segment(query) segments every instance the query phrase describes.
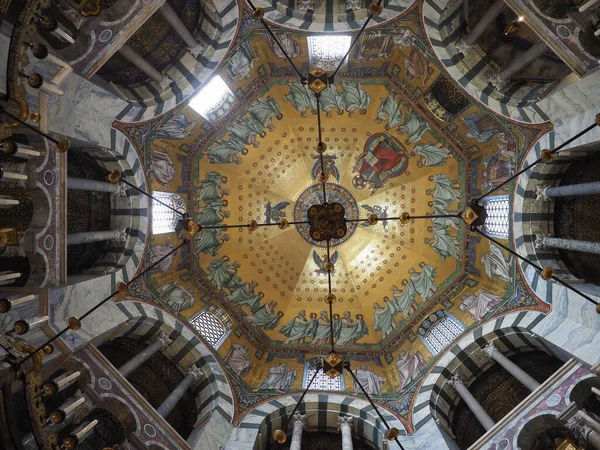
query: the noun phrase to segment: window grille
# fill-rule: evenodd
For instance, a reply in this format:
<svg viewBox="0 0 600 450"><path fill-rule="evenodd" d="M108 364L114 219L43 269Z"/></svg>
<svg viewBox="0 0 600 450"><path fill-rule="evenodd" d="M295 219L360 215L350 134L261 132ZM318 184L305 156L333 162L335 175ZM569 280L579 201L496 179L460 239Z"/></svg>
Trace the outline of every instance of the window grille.
<svg viewBox="0 0 600 450"><path fill-rule="evenodd" d="M235 96L221 77L217 75L210 80L189 102L189 106L206 119L210 121L214 121L220 119L230 110L233 105L235 100Z"/></svg>
<svg viewBox="0 0 600 450"><path fill-rule="evenodd" d="M213 348L218 349L228 336L232 328L232 322L228 315L221 309L214 305L210 305L190 320L190 324L200 333Z"/></svg>
<svg viewBox="0 0 600 450"><path fill-rule="evenodd" d="M484 206L487 213L487 217L484 224L484 232L493 237L504 239L508 239L509 231L509 214L510 208L508 195L500 195L498 196L494 196L484 199Z"/></svg>
<svg viewBox="0 0 600 450"><path fill-rule="evenodd" d="M418 335L428 348L433 355L440 353L444 350L458 337L462 334L465 328L463 324L456 319L448 312L444 310L440 310L429 315L421 324L418 330Z"/></svg>
<svg viewBox="0 0 600 450"><path fill-rule="evenodd" d="M311 390L344 391L344 381L343 376L339 376L332 379L321 370L320 370L313 382L311 386ZM317 370L316 366L318 362L322 360L322 358L310 358L305 364L303 383L303 388L306 388Z"/></svg>
<svg viewBox="0 0 600 450"><path fill-rule="evenodd" d="M346 54L351 44L351 36L324 35L318 36L310 36L307 38L309 53L310 66L320 68L326 71L331 71L335 70ZM345 58L343 66L348 62Z"/></svg>
<svg viewBox="0 0 600 450"><path fill-rule="evenodd" d="M175 231L174 230L178 220L181 218L181 214L177 214L166 206L161 203L168 205L184 214L185 210L185 203L181 196L176 194L153 191L153 197L163 203L160 202L153 199L152 204L152 234L161 234Z"/></svg>

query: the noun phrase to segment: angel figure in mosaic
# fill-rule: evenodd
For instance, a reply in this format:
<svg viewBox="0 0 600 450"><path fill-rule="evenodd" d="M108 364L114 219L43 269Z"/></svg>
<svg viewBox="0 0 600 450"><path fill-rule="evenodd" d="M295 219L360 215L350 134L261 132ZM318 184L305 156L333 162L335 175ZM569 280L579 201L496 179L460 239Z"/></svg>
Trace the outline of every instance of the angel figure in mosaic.
<svg viewBox="0 0 600 450"><path fill-rule="evenodd" d="M354 380L354 390L355 394L361 394L363 393L360 387L361 384L367 394L372 395L380 395L382 386L384 385L387 379L384 377L380 376L369 370L367 366L362 365L356 370L352 370L356 378L360 383L360 385Z"/></svg>
<svg viewBox="0 0 600 450"><path fill-rule="evenodd" d="M315 159L311 172L313 179L316 180L323 171L328 175L334 177L338 182L340 179L340 174L339 170L336 165L337 155L325 155L311 155L312 158ZM321 156L323 159L323 167L321 164Z"/></svg>
<svg viewBox="0 0 600 450"><path fill-rule="evenodd" d="M398 311L395 306L395 303L390 301L388 297L384 297L383 302L387 305L383 307L376 301L373 306L374 310L374 325L373 329L376 331L380 331L383 339L390 335L397 327L394 317Z"/></svg>
<svg viewBox="0 0 600 450"><path fill-rule="evenodd" d="M489 278L499 278L504 281L508 282L511 280L510 269L510 258L506 258L501 248L492 242L490 242L490 251L481 257L481 261L485 268L485 272Z"/></svg>
<svg viewBox="0 0 600 450"><path fill-rule="evenodd" d="M227 199L217 200L206 202L206 206L198 208L198 213L196 217L197 222L202 225L207 226L215 225L222 222L226 218L230 218L230 212L222 209L228 205Z"/></svg>
<svg viewBox="0 0 600 450"><path fill-rule="evenodd" d="M180 285L176 282L171 282L165 284L160 287L159 294L160 299L164 301L174 312L180 312L193 306L195 302L193 294L188 290Z"/></svg>
<svg viewBox="0 0 600 450"><path fill-rule="evenodd" d="M363 88L360 82L356 83L348 82L350 83L342 83L342 91L344 98L345 107L349 117L352 118L357 111L362 115L366 114L368 108L371 102L371 97Z"/></svg>
<svg viewBox="0 0 600 450"><path fill-rule="evenodd" d="M405 134L408 136L404 143L408 144L413 144L420 141L422 139L426 132L431 131L431 128L427 122L423 119L422 119L418 113L413 112L407 117L406 121L399 126L396 132L400 134Z"/></svg>
<svg viewBox="0 0 600 450"><path fill-rule="evenodd" d="M317 114L317 107L316 98L311 90L307 86L300 83L289 83L288 85L290 92L283 97L292 104L302 117L307 117L308 110L310 109L313 114Z"/></svg>
<svg viewBox="0 0 600 450"><path fill-rule="evenodd" d="M246 317L248 321L252 323L252 324L265 330L272 330L276 328L280 320L284 313L280 311L276 313L275 309L278 303L274 299L272 301L266 304L261 305L253 314Z"/></svg>
<svg viewBox="0 0 600 450"><path fill-rule="evenodd" d="M420 295L423 302L425 302L434 295L437 289L435 282L437 275L435 267L420 261L419 266L423 272L419 273L413 268L409 268L410 280L418 294Z"/></svg>
<svg viewBox="0 0 600 450"><path fill-rule="evenodd" d="M266 203L265 209L266 223L278 223L281 219L286 217L285 209L292 203L286 201L282 201L277 203L273 206L270 200Z"/></svg>
<svg viewBox="0 0 600 450"><path fill-rule="evenodd" d="M451 155L450 151L439 143L433 144L416 145L413 149L411 153L412 156L419 156L420 160L416 162L418 167L439 167L445 165L446 161Z"/></svg>
<svg viewBox="0 0 600 450"><path fill-rule="evenodd" d="M298 373L288 368L286 363L282 362L277 366L271 367L267 376L260 386L254 391L263 390L274 390L282 394L287 392L295 382Z"/></svg>
<svg viewBox="0 0 600 450"><path fill-rule="evenodd" d="M323 257L319 256L317 252L314 249L312 254L313 260L317 268L314 272L319 275L327 275L328 273L325 267L325 263L329 262L335 265L338 259L339 255L337 250L332 254L328 260L327 254L323 254ZM335 273L335 269L334 271L331 273Z"/></svg>
<svg viewBox="0 0 600 450"><path fill-rule="evenodd" d="M218 251L224 244L230 240L230 235L223 232L224 231L213 229L208 229L200 231L200 237L194 240L194 244L197 252L207 254L214 256L218 256Z"/></svg>
<svg viewBox="0 0 600 450"><path fill-rule="evenodd" d="M159 151L152 149L151 154L150 166L148 172L149 175L154 175L158 182L166 186L172 181L176 174L176 170L168 153Z"/></svg>
<svg viewBox="0 0 600 450"><path fill-rule="evenodd" d="M395 285L391 286L392 294L392 300L389 302L394 311L403 313L403 319L405 320L416 311L415 298L418 293L412 280L403 279L400 284L404 289L403 291Z"/></svg>
<svg viewBox="0 0 600 450"><path fill-rule="evenodd" d="M244 40L242 43L229 59L226 66L226 70L230 78L234 81L239 81L249 76L254 65L255 57L248 42Z"/></svg>
<svg viewBox="0 0 600 450"><path fill-rule="evenodd" d="M430 219L436 227L451 227L458 231L461 227L461 219L454 217L439 217L435 218ZM433 208L432 215L445 215L449 214L448 207L447 203L442 200L435 199L428 202L428 206Z"/></svg>
<svg viewBox="0 0 600 450"><path fill-rule="evenodd" d="M483 319L486 314L490 312L503 300L501 296L494 295L480 290L475 294L466 296L459 307L460 310L469 312L475 321L479 321Z"/></svg>
<svg viewBox="0 0 600 450"><path fill-rule="evenodd" d="M337 87L333 84L329 84L327 88L326 88L321 92L320 101L321 110L326 113L326 117L332 117L334 111L336 111L338 115L342 115L345 109L344 97L343 92L338 92Z"/></svg>
<svg viewBox="0 0 600 450"><path fill-rule="evenodd" d="M208 279L217 289L222 290L225 288L229 288L229 285L237 274L237 270L241 267L239 262L236 261L230 264L230 259L227 255L209 262L207 269L208 275Z"/></svg>
<svg viewBox="0 0 600 450"><path fill-rule="evenodd" d="M252 368L253 364L249 354L249 350L247 346L235 343L232 343L224 359L225 363L231 368L234 373L241 377L245 376Z"/></svg>
<svg viewBox="0 0 600 450"><path fill-rule="evenodd" d="M284 49L286 53L284 54L273 38L269 35L265 35L265 38L269 46L273 52L278 58L282 59L286 59L286 55L290 58L294 58L301 55L300 46L298 42L293 39L290 33L276 33L276 36L279 42Z"/></svg>
<svg viewBox="0 0 600 450"><path fill-rule="evenodd" d="M155 266L152 270L152 272L158 272L156 271L164 272L168 271L174 259L176 252L171 253L174 247L171 243L168 243L164 245L155 245L150 248L150 260L148 266L162 259L162 261Z"/></svg>
<svg viewBox="0 0 600 450"><path fill-rule="evenodd" d="M228 141L222 140L212 147L206 154L211 164L242 164L242 159L238 154L246 155L248 152L243 141L232 135Z"/></svg>
<svg viewBox="0 0 600 450"><path fill-rule="evenodd" d="M253 311L257 310L260 305L260 301L264 296L263 292L255 293L255 289L258 285L257 281L254 280L249 283L245 282L237 282L235 288L230 288L230 293L226 298L240 307L243 306L248 306Z"/></svg>
<svg viewBox="0 0 600 450"><path fill-rule="evenodd" d="M378 124L386 122L385 129L388 130L396 127L399 125L403 118L402 106L406 106L399 94L392 93L390 92L388 96L384 98L380 98L381 104L377 111L377 116L375 120Z"/></svg>
<svg viewBox="0 0 600 450"><path fill-rule="evenodd" d="M362 314L356 314L356 320L352 319L350 311L344 311L341 321L341 327L339 336L336 342L336 345L341 346L355 346L357 341L369 333L367 325L363 318Z"/></svg>
<svg viewBox="0 0 600 450"><path fill-rule="evenodd" d="M479 142L486 143L490 141L492 137L500 131L499 123L492 117L493 116L472 114L469 116L464 118L463 120L468 127L467 136Z"/></svg>
<svg viewBox="0 0 600 450"><path fill-rule="evenodd" d="M361 207L366 210L370 214L375 214L378 218L381 224L384 231L386 231L388 223L387 219L388 217L387 211L388 207L386 206L383 207L379 206L371 206L362 204ZM368 223L361 223L360 225L363 227L369 227L372 225Z"/></svg>
<svg viewBox="0 0 600 450"><path fill-rule="evenodd" d="M431 189L426 189L426 195L432 195L436 200L445 202L449 206L451 203L460 201L460 197L458 193L458 183L454 180L450 180L445 173L436 174L429 177L429 181L433 182L435 186Z"/></svg>
<svg viewBox="0 0 600 450"><path fill-rule="evenodd" d="M195 125L199 120L188 121L185 115L181 113L177 113L171 117L168 121L159 126L154 134L154 138L160 138L172 140L178 140L183 139L191 134Z"/></svg>
<svg viewBox="0 0 600 450"><path fill-rule="evenodd" d="M432 233L432 237L424 239L425 244L430 245L438 254L443 261L448 257L459 258L459 243L455 238L450 235L447 227L434 226L430 226L426 228L428 232Z"/></svg>
<svg viewBox="0 0 600 450"><path fill-rule="evenodd" d="M228 180L226 176L223 176L219 173L215 171L210 171L202 181L196 197L198 201L210 202L220 200L225 196L230 194L230 190L220 186L227 183Z"/></svg>
<svg viewBox="0 0 600 450"><path fill-rule="evenodd" d="M230 128L231 132L231 136L234 136L246 144L250 144L257 148L260 144L257 139L257 135L263 138L266 136L266 132L264 131L262 123L252 117L248 117L238 121Z"/></svg>
<svg viewBox="0 0 600 450"><path fill-rule="evenodd" d="M282 120L283 117L278 104L272 97L268 96L265 98L260 97L249 105L248 111L253 118L267 128L271 132L275 131L275 127L273 123L273 119Z"/></svg>
<svg viewBox="0 0 600 450"><path fill-rule="evenodd" d="M427 364L426 360L418 350L413 350L409 352L404 350L399 353L397 362L396 363L396 368L400 377L400 391L404 390L419 374Z"/></svg>

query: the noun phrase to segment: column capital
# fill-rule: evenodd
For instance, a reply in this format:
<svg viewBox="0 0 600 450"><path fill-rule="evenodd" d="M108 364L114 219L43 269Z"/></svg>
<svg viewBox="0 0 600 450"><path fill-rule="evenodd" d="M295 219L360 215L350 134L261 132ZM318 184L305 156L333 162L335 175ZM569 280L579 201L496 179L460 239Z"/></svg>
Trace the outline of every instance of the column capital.
<svg viewBox="0 0 600 450"><path fill-rule="evenodd" d="M494 357L492 355L497 352L499 351L495 344L493 342L489 342L483 349L484 354L488 357L490 358Z"/></svg>
<svg viewBox="0 0 600 450"><path fill-rule="evenodd" d="M173 84L174 80L165 72L164 71L161 75L163 76L162 80L158 83L161 90L163 90L163 91L167 89L172 82Z"/></svg>
<svg viewBox="0 0 600 450"><path fill-rule="evenodd" d="M194 58L198 58L198 56L200 56L204 50L204 46L202 44L198 43L193 47L189 47L188 50L188 51Z"/></svg>
<svg viewBox="0 0 600 450"><path fill-rule="evenodd" d="M501 91L505 89L509 86L511 82L510 78L506 80L501 79L500 76L501 71L496 71L494 72L493 72L489 79L490 84L491 84L499 91Z"/></svg>
<svg viewBox="0 0 600 450"><path fill-rule="evenodd" d="M162 343L162 350L166 349L173 341L169 338L169 335L165 332L159 332L155 339L157 341Z"/></svg>
<svg viewBox="0 0 600 450"><path fill-rule="evenodd" d="M351 416L346 415L344 416L338 416L338 424L340 428L341 428L346 425L350 426L351 428L353 421L353 417Z"/></svg>
<svg viewBox="0 0 600 450"><path fill-rule="evenodd" d="M188 369L186 376L190 374L194 376L194 381L197 382L203 379L205 376L204 372L199 368L195 366L193 366Z"/></svg>
<svg viewBox="0 0 600 450"><path fill-rule="evenodd" d="M116 184L117 188L117 190L114 195L117 196L126 197L127 195L127 187L124 183L120 182Z"/></svg>
<svg viewBox="0 0 600 450"><path fill-rule="evenodd" d="M539 233L541 234L536 234L534 245L536 249L547 249L546 240L550 236L547 234Z"/></svg>
<svg viewBox="0 0 600 450"><path fill-rule="evenodd" d="M535 190L536 200L547 201L551 200L550 199L547 195L547 190L552 186L548 184L539 184L535 186Z"/></svg>
<svg viewBox="0 0 600 450"><path fill-rule="evenodd" d="M294 427L296 427L296 424L301 424L302 427L304 427L306 423L306 415L303 415L298 412L297 412L293 415L292 420Z"/></svg>
<svg viewBox="0 0 600 450"><path fill-rule="evenodd" d="M575 433L575 435L583 441L586 442L589 434L594 430L585 422L583 418L578 415L574 415L566 424L566 427Z"/></svg>
<svg viewBox="0 0 600 450"><path fill-rule="evenodd" d="M125 227L121 227L114 230L113 229L115 236L113 239L116 243L123 244L127 241L128 235L127 230Z"/></svg>
<svg viewBox="0 0 600 450"><path fill-rule="evenodd" d="M457 373L456 373L452 375L452 376L448 381L448 382L455 390L458 385L460 385L465 386L462 377Z"/></svg>
<svg viewBox="0 0 600 450"><path fill-rule="evenodd" d="M466 44L466 36L465 36L461 38L455 43L455 46L458 52L464 55L470 48L470 46Z"/></svg>

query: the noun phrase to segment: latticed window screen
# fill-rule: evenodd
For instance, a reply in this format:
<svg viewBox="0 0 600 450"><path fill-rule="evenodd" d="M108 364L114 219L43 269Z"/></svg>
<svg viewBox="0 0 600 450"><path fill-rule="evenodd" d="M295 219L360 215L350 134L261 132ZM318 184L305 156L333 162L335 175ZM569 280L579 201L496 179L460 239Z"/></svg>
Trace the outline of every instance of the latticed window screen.
<svg viewBox="0 0 600 450"><path fill-rule="evenodd" d="M152 234L161 234L175 231L174 230L178 220L181 216L180 214L176 214L173 210L169 209L165 204L170 206L178 211L182 213L185 212L185 205L183 200L180 196L176 194L154 191L152 196L156 199L152 201Z"/></svg>
<svg viewBox="0 0 600 450"><path fill-rule="evenodd" d="M344 383L343 376L339 376L332 379L321 370L320 370L311 386L311 390L319 390L342 391L344 390ZM306 388L317 370L316 365L322 358L310 358L305 364L305 368L303 382L303 388Z"/></svg>
<svg viewBox="0 0 600 450"><path fill-rule="evenodd" d="M210 80L189 102L189 106L206 119L210 121L217 120L224 116L231 108L235 100L235 96L221 77L217 75Z"/></svg>
<svg viewBox="0 0 600 450"><path fill-rule="evenodd" d="M509 231L509 200L508 195L500 195L498 196L493 196L486 199L484 204L487 214L484 226L484 232L491 236L504 239L508 239Z"/></svg>
<svg viewBox="0 0 600 450"><path fill-rule="evenodd" d="M210 305L190 320L190 324L202 335L213 348L217 349L223 342L231 330L232 328L232 322L228 315L222 310L214 305Z"/></svg>
<svg viewBox="0 0 600 450"><path fill-rule="evenodd" d="M425 339L432 349L437 353L439 353L449 346L463 331L463 330L460 326L447 317L440 320L431 327L425 337Z"/></svg>
<svg viewBox="0 0 600 450"><path fill-rule="evenodd" d="M309 53L309 59L311 67L315 67L320 68L326 71L331 71L335 70L344 57L350 47L351 41L351 36L346 36L329 35L327 36L310 36L307 38ZM346 58L344 65L348 62Z"/></svg>

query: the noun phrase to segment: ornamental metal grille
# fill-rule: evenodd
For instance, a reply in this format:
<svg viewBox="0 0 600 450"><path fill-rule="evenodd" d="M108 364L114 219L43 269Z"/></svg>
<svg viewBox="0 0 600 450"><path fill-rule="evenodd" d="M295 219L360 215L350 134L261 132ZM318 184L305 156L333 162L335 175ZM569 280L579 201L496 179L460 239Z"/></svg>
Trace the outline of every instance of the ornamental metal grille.
<svg viewBox="0 0 600 450"><path fill-rule="evenodd" d="M483 201L485 201L484 206L487 213L487 217L484 224L484 232L491 236L503 239L508 239L509 227L509 200L508 195L491 196Z"/></svg>
<svg viewBox="0 0 600 450"><path fill-rule="evenodd" d="M190 324L202 335L213 348L218 349L231 329L232 324L228 315L224 313L221 309L213 305L210 305L190 320Z"/></svg>
<svg viewBox="0 0 600 450"><path fill-rule="evenodd" d="M329 72L335 70L344 57L350 47L351 41L351 36L335 36L330 35L326 36L311 36L307 37L310 66L322 69ZM345 58L343 66L348 62Z"/></svg>
<svg viewBox="0 0 600 450"><path fill-rule="evenodd" d="M344 391L344 383L343 376L338 376L332 379L321 370L320 370L313 382L311 386L311 390L319 390ZM323 358L310 358L305 364L305 368L303 382L303 388L306 388L317 370L315 365Z"/></svg>
<svg viewBox="0 0 600 450"><path fill-rule="evenodd" d="M463 331L461 327L449 318L444 318L437 322L429 331L425 337L427 342L436 353L435 354L439 353L449 346Z"/></svg>
<svg viewBox="0 0 600 450"><path fill-rule="evenodd" d="M153 194L154 198L152 202L152 234L161 234L171 232L173 232L180 216L166 206L155 200L157 200L174 208L182 213L185 212L185 205L181 196L174 194L154 191Z"/></svg>

